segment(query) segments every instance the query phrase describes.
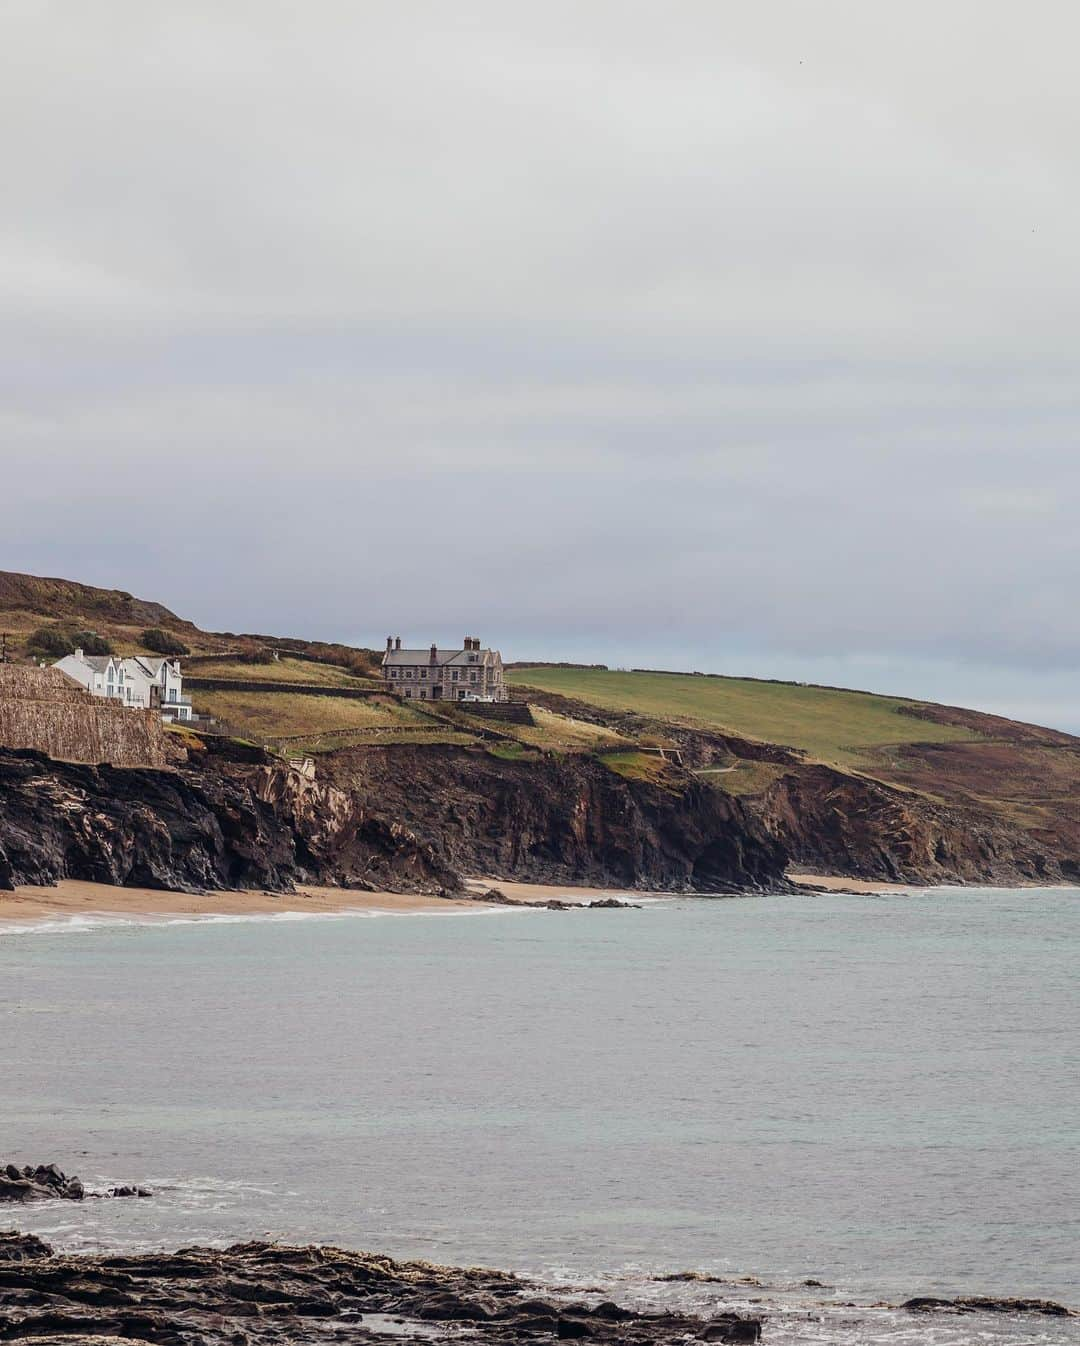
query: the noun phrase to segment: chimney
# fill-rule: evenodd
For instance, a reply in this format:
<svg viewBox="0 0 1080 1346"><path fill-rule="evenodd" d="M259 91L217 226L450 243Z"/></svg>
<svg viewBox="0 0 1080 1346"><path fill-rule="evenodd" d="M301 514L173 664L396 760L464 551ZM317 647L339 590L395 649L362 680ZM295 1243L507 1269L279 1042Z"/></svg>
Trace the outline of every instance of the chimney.
<svg viewBox="0 0 1080 1346"><path fill-rule="evenodd" d="M82 647L75 649L74 653L74 657L80 660L84 659L84 653Z"/></svg>
<svg viewBox="0 0 1080 1346"><path fill-rule="evenodd" d="M437 645L433 643L430 648L430 663L433 665L437 663Z"/></svg>
<svg viewBox="0 0 1080 1346"><path fill-rule="evenodd" d="M387 636L386 641L386 648L387 652L391 652L393 645L393 640L391 636Z"/></svg>
<svg viewBox="0 0 1080 1346"><path fill-rule="evenodd" d="M401 650L401 637L398 635L395 639L395 650Z"/></svg>

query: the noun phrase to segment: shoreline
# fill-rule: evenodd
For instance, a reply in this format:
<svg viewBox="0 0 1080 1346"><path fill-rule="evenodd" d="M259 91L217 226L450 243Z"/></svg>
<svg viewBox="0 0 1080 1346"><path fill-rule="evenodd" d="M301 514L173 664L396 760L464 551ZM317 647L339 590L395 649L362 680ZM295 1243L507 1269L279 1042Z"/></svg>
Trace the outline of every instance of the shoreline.
<svg viewBox="0 0 1080 1346"><path fill-rule="evenodd" d="M67 879L52 887L18 887L12 892L0 892L0 930L6 925L55 920L64 917L190 918L225 916L326 915L360 912L399 914L494 909L493 905L466 898L447 898L434 895L367 891L303 885L291 893L221 890L198 894L125 887Z"/></svg>
<svg viewBox="0 0 1080 1346"><path fill-rule="evenodd" d="M275 893L265 890L216 890L194 894L66 879L51 887L19 886L13 891L0 891L0 930L66 919L209 919L223 917L442 914L536 908L552 903L586 907L595 902L651 903L691 896L679 893L511 881L476 876L465 879L465 894L449 896L300 885L291 893ZM790 871L787 879L824 893L875 894L906 894L929 889L927 885L893 883ZM506 901L484 901L485 893L495 888ZM963 886L948 886L949 891L964 891ZM1038 885L1067 888L1075 885Z"/></svg>
<svg viewBox="0 0 1080 1346"><path fill-rule="evenodd" d="M463 914L540 906L553 899L581 906L616 895L633 902L635 894L616 890L500 881L474 878L466 880L467 893L455 896L361 890L299 884L292 893L274 893L264 890L215 890L195 894L65 879L53 887L21 886L12 891L0 891L0 929L76 918L108 918L145 919L328 915L358 913L387 915L456 913ZM494 886L512 901L506 903L483 901L483 895Z"/></svg>

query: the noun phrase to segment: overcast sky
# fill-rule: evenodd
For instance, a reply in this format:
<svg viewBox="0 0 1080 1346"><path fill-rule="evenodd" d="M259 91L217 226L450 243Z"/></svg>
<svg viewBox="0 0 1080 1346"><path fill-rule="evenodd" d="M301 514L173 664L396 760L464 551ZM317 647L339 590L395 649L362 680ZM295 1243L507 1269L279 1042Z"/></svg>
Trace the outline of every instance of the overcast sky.
<svg viewBox="0 0 1080 1346"><path fill-rule="evenodd" d="M988 707L1080 731L1080 345L1080 101L1075 68L1080 16L1074 0L535 0L184 1L0 0L0 567L73 577L158 599L205 626L380 643L389 631L421 644L475 632L511 657L573 658L831 681Z"/></svg>

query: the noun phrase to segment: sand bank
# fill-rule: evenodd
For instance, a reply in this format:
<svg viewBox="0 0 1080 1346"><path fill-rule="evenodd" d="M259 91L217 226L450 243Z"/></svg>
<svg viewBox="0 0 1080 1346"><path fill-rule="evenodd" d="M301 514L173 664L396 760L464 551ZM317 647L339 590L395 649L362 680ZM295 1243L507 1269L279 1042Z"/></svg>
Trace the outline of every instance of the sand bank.
<svg viewBox="0 0 1080 1346"><path fill-rule="evenodd" d="M262 915L287 912L322 913L351 910L399 912L476 910L476 901L407 894L358 891L307 885L288 895L265 892L218 891L195 895L138 888L120 887L66 879L54 887L21 887L12 892L0 892L0 921L27 921L89 915L162 916Z"/></svg>
<svg viewBox="0 0 1080 1346"><path fill-rule="evenodd" d="M793 882L830 890L861 893L904 893L912 891L920 885L900 884L881 881L871 881L841 876L829 876L789 871L787 877Z"/></svg>

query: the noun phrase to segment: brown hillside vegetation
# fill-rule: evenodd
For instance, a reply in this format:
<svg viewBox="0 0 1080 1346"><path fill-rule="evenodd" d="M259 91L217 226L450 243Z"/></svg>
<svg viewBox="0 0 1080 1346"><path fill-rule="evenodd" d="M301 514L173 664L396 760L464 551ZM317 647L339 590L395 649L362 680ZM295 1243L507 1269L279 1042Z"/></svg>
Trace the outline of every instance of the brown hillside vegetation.
<svg viewBox="0 0 1080 1346"><path fill-rule="evenodd" d="M682 763L717 790L739 796L785 845L798 867L871 879L917 883L1024 883L1080 881L1080 740L1070 734L963 709L796 685L652 675L549 671L538 667L517 672L521 692L560 713L612 727L627 736L664 741L679 751ZM760 734L771 723L784 737L770 743Z"/></svg>

